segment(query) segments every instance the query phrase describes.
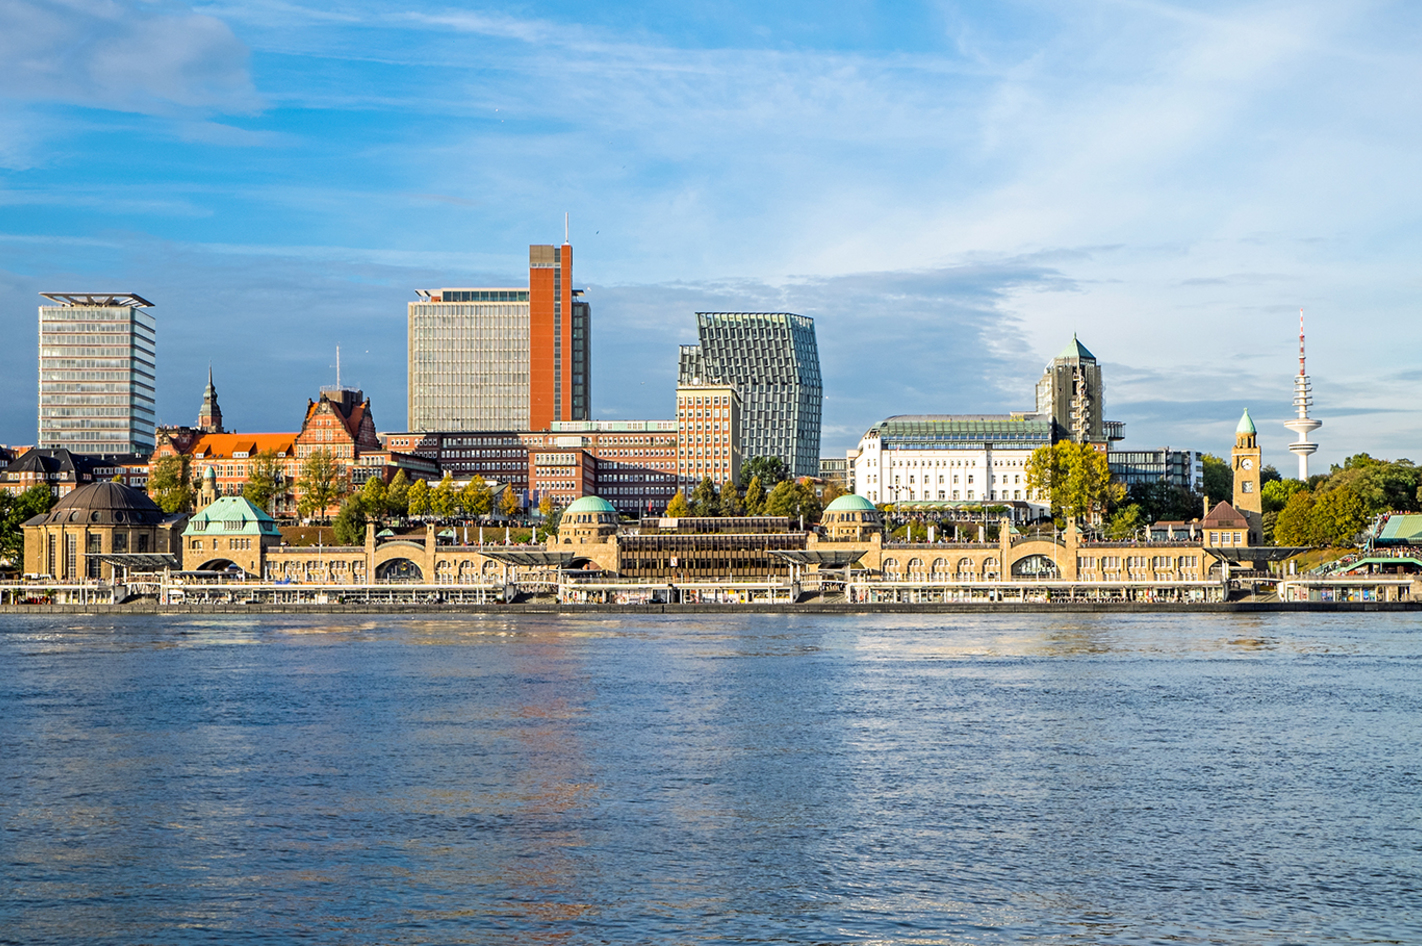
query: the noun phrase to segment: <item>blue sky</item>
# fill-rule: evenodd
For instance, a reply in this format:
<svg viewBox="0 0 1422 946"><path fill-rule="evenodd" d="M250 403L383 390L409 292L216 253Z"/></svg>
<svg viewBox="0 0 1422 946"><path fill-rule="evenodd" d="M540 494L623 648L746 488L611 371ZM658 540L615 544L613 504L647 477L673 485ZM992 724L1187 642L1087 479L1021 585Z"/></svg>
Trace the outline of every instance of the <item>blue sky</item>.
<svg viewBox="0 0 1422 946"><path fill-rule="evenodd" d="M345 375L371 395L379 427L405 424L405 306L417 288L522 282L528 243L561 241L564 211L571 215L576 275L594 306L594 411L603 418L669 416L678 343L692 340L695 309L788 309L816 317L826 384L824 454L840 453L887 414L1027 409L1040 368L1076 332L1106 366L1107 416L1127 422L1127 445L1227 450L1241 408L1251 407L1269 460L1292 470L1285 448L1298 307L1307 308L1322 462L1362 450L1422 461L1419 283L1422 6L1400 3L925 2L440 4L0 0L0 405L0 442L35 439L35 316L39 290L135 290L159 304L159 414L165 423L192 423L210 359L229 424L245 431L294 429L342 346Z"/></svg>

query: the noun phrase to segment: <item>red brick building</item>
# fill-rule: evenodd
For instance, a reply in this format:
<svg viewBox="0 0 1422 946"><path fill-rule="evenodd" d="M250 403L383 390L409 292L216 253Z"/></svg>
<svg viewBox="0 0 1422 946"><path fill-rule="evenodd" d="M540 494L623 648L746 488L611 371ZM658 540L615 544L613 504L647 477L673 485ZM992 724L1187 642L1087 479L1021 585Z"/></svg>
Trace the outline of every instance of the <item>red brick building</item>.
<svg viewBox="0 0 1422 946"><path fill-rule="evenodd" d="M550 493L561 506L585 495L596 495L609 501L623 514L635 516L663 510L676 490L677 426L675 421L554 421L550 431L417 433L413 432L381 434L387 449L411 453L434 461L458 479L478 475L490 480L508 483L529 507L536 507L545 492Z"/></svg>

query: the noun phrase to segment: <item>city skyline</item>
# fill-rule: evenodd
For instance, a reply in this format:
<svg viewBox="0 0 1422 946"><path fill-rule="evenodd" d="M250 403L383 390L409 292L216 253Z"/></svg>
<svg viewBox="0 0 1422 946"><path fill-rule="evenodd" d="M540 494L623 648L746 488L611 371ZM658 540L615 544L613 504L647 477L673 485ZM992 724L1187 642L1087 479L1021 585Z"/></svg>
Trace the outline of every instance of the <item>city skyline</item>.
<svg viewBox="0 0 1422 946"><path fill-rule="evenodd" d="M1128 424L1126 446L1222 449L1243 406L1261 423L1266 462L1287 469L1295 311L1309 309L1314 411L1328 423L1315 470L1363 449L1396 457L1422 454L1421 374L1408 362L1422 332L1414 308L1416 103L1410 98L1422 25L1408 6L1102 4L775 8L728 4L706 12L545 5L538 18L493 4L478 14L416 5L352 4L336 19L274 6L188 8L118 2L108 14L18 4L0 11L0 34L25 37L28 53L0 84L9 103L0 155L0 320L25 332L37 291L127 285L158 304L160 422L187 423L208 358L227 357L228 410L256 429L280 428L282 407L331 375L329 351L342 342L350 371L398 429L405 379L387 353L403 348L403 311L418 286L517 284L519 245L562 238L565 211L598 319L593 418L662 416L676 377L659 353L696 339L682 317L699 310L795 311L816 319L825 388L823 453L837 454L890 413L1026 409L1008 399L1077 331L1112 373L1111 416ZM36 368L20 344L0 353L0 441L28 443ZM64 54L82 65L58 78L38 66Z"/></svg>

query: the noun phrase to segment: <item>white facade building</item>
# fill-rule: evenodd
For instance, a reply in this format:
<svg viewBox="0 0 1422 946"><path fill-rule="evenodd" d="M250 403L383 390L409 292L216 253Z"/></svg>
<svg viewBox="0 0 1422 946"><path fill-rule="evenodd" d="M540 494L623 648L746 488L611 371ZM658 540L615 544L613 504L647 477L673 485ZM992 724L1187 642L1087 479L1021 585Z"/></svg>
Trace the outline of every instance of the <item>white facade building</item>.
<svg viewBox="0 0 1422 946"><path fill-rule="evenodd" d="M1050 505L1028 490L1026 464L1035 449L1052 443L1052 417L1025 413L997 415L901 415L888 418L865 433L852 460L854 492L873 503L912 504L926 509L939 508L946 510L984 504L1009 506L1014 520L1035 518L1046 514Z"/></svg>

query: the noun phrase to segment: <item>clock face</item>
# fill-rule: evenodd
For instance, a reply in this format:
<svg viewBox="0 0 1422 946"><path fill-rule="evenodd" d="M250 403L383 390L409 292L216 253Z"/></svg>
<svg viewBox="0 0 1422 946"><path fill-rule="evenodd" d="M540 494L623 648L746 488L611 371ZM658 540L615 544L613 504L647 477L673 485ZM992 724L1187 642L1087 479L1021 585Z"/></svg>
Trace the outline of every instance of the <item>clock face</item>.
<svg viewBox="0 0 1422 946"><path fill-rule="evenodd" d="M1242 468L1246 470L1252 469L1253 464L1252 459L1248 458L1244 458L1241 462Z"/></svg>

